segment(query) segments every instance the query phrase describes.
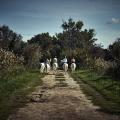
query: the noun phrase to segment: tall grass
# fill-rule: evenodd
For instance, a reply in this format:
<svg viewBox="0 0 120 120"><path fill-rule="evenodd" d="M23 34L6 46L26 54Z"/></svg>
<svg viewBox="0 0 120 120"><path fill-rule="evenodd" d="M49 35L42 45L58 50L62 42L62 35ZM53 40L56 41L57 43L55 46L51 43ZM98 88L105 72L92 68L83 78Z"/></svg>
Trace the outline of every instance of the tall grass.
<svg viewBox="0 0 120 120"><path fill-rule="evenodd" d="M39 69L38 71L31 70L33 71L25 71L20 74L16 75L7 74L7 77L3 78L5 79L0 79L0 120L6 120L6 119L11 112L12 112L18 107L25 104L27 100L27 99L26 95L30 92L36 87L34 86L41 85L42 83L42 82L40 78L44 76L39 73Z"/></svg>
<svg viewBox="0 0 120 120"><path fill-rule="evenodd" d="M80 80L81 81L87 85L91 86L96 92L90 93L91 97L92 95L93 100L96 104L101 106L103 110L108 111L106 112L120 113L120 81L114 79L109 76L103 75L101 75L93 71L89 70L80 70L75 72L74 71L73 77L77 80L80 85L81 85L81 84ZM104 99L101 100L96 98L99 97L95 94L100 93L100 94ZM84 87L83 89L85 88L86 93L89 93L90 92L89 87ZM94 101L96 99L98 100Z"/></svg>

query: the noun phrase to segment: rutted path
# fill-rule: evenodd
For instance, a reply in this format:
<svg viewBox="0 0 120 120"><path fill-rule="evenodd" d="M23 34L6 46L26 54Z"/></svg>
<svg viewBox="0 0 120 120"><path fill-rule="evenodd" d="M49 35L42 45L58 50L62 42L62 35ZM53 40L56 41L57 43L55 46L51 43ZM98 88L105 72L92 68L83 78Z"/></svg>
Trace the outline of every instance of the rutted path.
<svg viewBox="0 0 120 120"><path fill-rule="evenodd" d="M17 112L9 116L8 120L120 120L120 118L118 118L118 116L106 114L101 112L98 112L99 107L93 105L90 100L89 101L85 95L84 95L79 86L68 74L65 74L61 71L60 71L55 75L52 74L52 73L48 75L43 78L43 86L40 86L36 88L36 91L35 91L29 96L30 100L30 102L26 104L27 105L23 108L19 108Z"/></svg>

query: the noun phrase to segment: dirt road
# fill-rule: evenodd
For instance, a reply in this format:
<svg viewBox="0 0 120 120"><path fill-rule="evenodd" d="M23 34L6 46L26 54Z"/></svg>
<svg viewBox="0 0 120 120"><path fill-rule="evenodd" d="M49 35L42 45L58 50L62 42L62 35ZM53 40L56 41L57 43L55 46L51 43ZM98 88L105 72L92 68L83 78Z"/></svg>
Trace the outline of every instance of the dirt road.
<svg viewBox="0 0 120 120"><path fill-rule="evenodd" d="M43 79L43 84L42 86L38 86L34 92L30 95L29 96L29 102L23 108L19 108L17 112L9 116L8 120L120 120L120 117L114 115L110 115L105 113L99 112L99 107L92 104L90 100L89 101L85 95L84 95L79 86L68 74L65 74L61 71L57 71L59 72L55 75L51 72L50 74L45 76Z"/></svg>

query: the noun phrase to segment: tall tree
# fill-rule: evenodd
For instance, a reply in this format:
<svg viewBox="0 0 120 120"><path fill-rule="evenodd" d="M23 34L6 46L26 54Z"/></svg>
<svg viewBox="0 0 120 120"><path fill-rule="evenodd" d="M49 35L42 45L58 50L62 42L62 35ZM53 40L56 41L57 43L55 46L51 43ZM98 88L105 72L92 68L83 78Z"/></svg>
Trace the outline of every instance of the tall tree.
<svg viewBox="0 0 120 120"><path fill-rule="evenodd" d="M114 58L120 61L120 38L119 38L111 45L109 45L109 49L111 53Z"/></svg>
<svg viewBox="0 0 120 120"><path fill-rule="evenodd" d="M69 54L70 56L75 54L75 50L76 51L80 50L82 52L78 52L85 55L86 57L86 54L90 54L90 51L91 47L94 47L94 44L97 39L93 38L95 37L95 30L93 29L86 30L88 29L82 30L83 25L84 25L82 21L79 21L81 20L74 22L76 21L72 21L74 20L70 18L70 19L67 20L69 21L63 21L63 24L61 26L63 29L63 33L59 33L57 36L59 40L62 43L64 51L66 51L66 54Z"/></svg>
<svg viewBox="0 0 120 120"><path fill-rule="evenodd" d="M16 54L23 54L19 51L22 51L23 45L24 47L24 42L22 40L22 36L21 35L14 32L7 26L5 25L1 26L0 27L0 47L7 50L12 51Z"/></svg>

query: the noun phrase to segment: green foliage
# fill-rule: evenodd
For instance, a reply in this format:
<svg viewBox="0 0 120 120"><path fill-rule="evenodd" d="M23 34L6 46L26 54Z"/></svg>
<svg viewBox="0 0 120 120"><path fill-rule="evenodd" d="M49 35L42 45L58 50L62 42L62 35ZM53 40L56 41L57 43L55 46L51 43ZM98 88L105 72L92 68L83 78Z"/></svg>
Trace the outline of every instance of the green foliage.
<svg viewBox="0 0 120 120"><path fill-rule="evenodd" d="M108 49L111 55L113 60L114 60L116 64L117 65L112 68L108 69L108 74L112 74L112 76L116 78L120 78L120 38L119 38L111 45L109 45L109 49Z"/></svg>
<svg viewBox="0 0 120 120"><path fill-rule="evenodd" d="M1 26L0 27L0 48L2 48L8 51L12 51L16 54L21 55L22 54L22 50L25 44L22 40L22 36L21 35L14 32L7 26L5 25Z"/></svg>
<svg viewBox="0 0 120 120"><path fill-rule="evenodd" d="M41 49L39 45L35 44L28 44L28 46L27 44L25 48L24 46L23 55L25 59L25 65L27 65L27 67L32 68L39 68L39 60L41 57Z"/></svg>
<svg viewBox="0 0 120 120"><path fill-rule="evenodd" d="M27 44L22 41L22 37L11 30L10 30L8 26L2 26L0 29L1 46L5 49L12 51L16 54L20 55L24 55L25 60L24 63L26 65L29 67L37 67L39 62L39 59L44 58L44 59L56 56L61 59L61 55L62 56L66 55L69 59L70 58L73 56L82 61L83 61L86 59L86 55L89 55L90 53L90 48L94 46L95 45L93 45L96 40L95 38L94 40L95 33L94 29L88 29L82 30L83 25L84 25L82 21L78 20L79 21L75 21L71 18L69 18L68 21L63 21L63 24L60 26L63 28L63 32L61 33L55 34L57 35L52 37L48 34L50 33L44 33L38 34L33 37L29 40L28 39ZM6 45L5 47L3 46Z"/></svg>
<svg viewBox="0 0 120 120"><path fill-rule="evenodd" d="M119 80L120 80L120 63L119 62L115 62L116 65L112 67L111 66L108 70L107 68L107 74Z"/></svg>
<svg viewBox="0 0 120 120"><path fill-rule="evenodd" d="M39 45L43 51L44 51L50 48L50 47L52 43L52 37L48 34L50 33L44 33L36 35L29 40L28 41L29 44L34 44L34 43Z"/></svg>
<svg viewBox="0 0 120 120"><path fill-rule="evenodd" d="M64 31L63 34L59 34L63 36L59 38L59 35L58 38L59 39L62 41L62 39L66 41L64 42L68 42L64 45L68 45L63 48L67 48L65 47L72 49L73 51L73 49L78 47L79 49L79 47L83 49L85 49L86 45L87 47L92 45L95 41L94 42L93 38L95 34L94 32L96 32L92 29L86 30L86 29L83 31L81 30L83 26L83 22L81 21L76 21L78 22L73 21L70 17L70 20L69 18L67 23L66 20L64 23L63 21L62 27Z"/></svg>
<svg viewBox="0 0 120 120"><path fill-rule="evenodd" d="M99 59L95 59L95 61L93 62L95 62L94 66L95 70L99 73L103 73L104 75L108 70L109 69L117 67L116 66L116 65L115 61L105 61L104 59L98 58Z"/></svg>
<svg viewBox="0 0 120 120"><path fill-rule="evenodd" d="M114 58L120 61L120 38L118 38L118 40L113 43L113 44L109 46L109 49Z"/></svg>
<svg viewBox="0 0 120 120"><path fill-rule="evenodd" d="M73 73L73 78L74 76L75 80L77 80L81 87L84 82L86 84L83 87L83 92L84 90L86 94L90 96L94 103L100 106L102 110L106 111L107 112L116 113L120 113L120 93L119 95L120 91L120 81L114 79L108 76L103 75L99 75L99 74L93 71L89 70L82 69L84 70L80 70ZM83 82L81 85L81 81ZM91 89L95 88L94 89L94 90Z"/></svg>
<svg viewBox="0 0 120 120"><path fill-rule="evenodd" d="M84 25L82 21L75 21L71 18L67 20L69 21L63 21L63 24L60 26L63 28L63 32L61 33L55 34L57 35L52 37L48 34L50 33L44 33L36 35L29 40L28 41L29 44L37 44L41 49L41 53L44 58L46 57L50 58L51 57L58 56L56 57L60 58L65 55L69 58L73 56L77 58L78 56L78 59L82 59L82 61L84 61L86 57L86 55L90 54L90 48L94 46L94 42L97 40L93 37L95 36L95 32L94 29L92 29L86 30L88 29L82 30L83 25Z"/></svg>

